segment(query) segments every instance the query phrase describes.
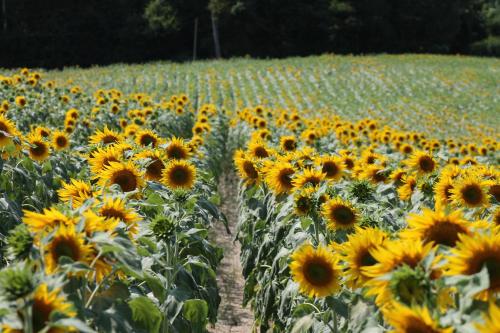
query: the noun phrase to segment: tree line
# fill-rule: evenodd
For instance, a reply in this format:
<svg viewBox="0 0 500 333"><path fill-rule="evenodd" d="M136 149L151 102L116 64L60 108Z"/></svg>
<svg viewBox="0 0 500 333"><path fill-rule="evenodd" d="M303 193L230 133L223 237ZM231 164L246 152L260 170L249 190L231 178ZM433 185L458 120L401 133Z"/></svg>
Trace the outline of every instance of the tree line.
<svg viewBox="0 0 500 333"><path fill-rule="evenodd" d="M247 56L262 57L279 57L325 53L350 53L359 54L384 52L389 53L413 52L420 53L456 53L498 56L500 52L500 0L228 0L43 0L0 0L2 4L0 67L34 66L53 67L78 64L82 66L120 62L142 62L155 59L186 60L193 58L193 52L199 58Z"/></svg>

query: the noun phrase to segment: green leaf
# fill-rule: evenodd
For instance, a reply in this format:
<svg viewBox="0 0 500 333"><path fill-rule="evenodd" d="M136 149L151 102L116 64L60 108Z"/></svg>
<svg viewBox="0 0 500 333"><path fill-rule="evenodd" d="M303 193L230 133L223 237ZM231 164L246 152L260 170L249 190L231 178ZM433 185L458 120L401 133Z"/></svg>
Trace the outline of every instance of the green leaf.
<svg viewBox="0 0 500 333"><path fill-rule="evenodd" d="M208 306L205 300L198 299L192 299L185 301L183 308L183 315L187 320L191 322L192 328L197 332L202 332L206 325L208 314Z"/></svg>
<svg viewBox="0 0 500 333"><path fill-rule="evenodd" d="M138 296L140 297L135 298L128 302L128 304L132 311L132 316L135 323L140 327L146 329L147 332L154 333L159 333L163 317L162 314L155 304L147 297L143 296Z"/></svg>
<svg viewBox="0 0 500 333"><path fill-rule="evenodd" d="M307 332L311 328L314 323L313 316L312 314L306 316L299 319L295 324L292 329L291 333L303 333Z"/></svg>

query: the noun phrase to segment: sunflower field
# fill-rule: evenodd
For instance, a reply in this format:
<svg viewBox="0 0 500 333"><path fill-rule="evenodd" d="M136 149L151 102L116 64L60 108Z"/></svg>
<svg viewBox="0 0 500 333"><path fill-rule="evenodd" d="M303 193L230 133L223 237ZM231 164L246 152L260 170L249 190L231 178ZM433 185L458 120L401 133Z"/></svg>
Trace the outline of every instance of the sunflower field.
<svg viewBox="0 0 500 333"><path fill-rule="evenodd" d="M240 261L244 279L243 302L253 313L251 332L500 332L500 170L499 166L500 62L496 59L409 55L397 56L349 57L327 56L278 60L238 60L181 64L159 63L45 71L26 69L0 72L0 331L7 332L204 332L215 327L221 300L216 274L225 254L213 232L214 226L236 224L234 240L241 245ZM237 221L228 221L221 208L221 178L232 179L238 195L228 199L238 212Z"/></svg>

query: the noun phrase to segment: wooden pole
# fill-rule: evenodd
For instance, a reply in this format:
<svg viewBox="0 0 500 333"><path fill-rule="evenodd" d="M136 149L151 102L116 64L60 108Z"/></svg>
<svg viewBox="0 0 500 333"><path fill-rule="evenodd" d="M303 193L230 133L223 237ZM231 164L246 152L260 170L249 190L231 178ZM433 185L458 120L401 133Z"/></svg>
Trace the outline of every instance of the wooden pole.
<svg viewBox="0 0 500 333"><path fill-rule="evenodd" d="M198 19L196 16L194 23L194 34L193 51L193 61L195 61L197 56L197 48L198 30Z"/></svg>
<svg viewBox="0 0 500 333"><path fill-rule="evenodd" d="M215 50L215 55L217 59L221 58L221 51L219 37L217 25L217 19L216 15L212 12L211 15L212 29L214 42Z"/></svg>

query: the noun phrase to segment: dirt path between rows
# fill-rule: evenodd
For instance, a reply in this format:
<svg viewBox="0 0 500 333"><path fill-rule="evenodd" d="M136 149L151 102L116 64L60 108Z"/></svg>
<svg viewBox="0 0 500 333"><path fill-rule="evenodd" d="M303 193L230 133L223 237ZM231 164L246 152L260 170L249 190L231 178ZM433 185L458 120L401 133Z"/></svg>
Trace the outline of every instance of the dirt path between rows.
<svg viewBox="0 0 500 333"><path fill-rule="evenodd" d="M253 315L250 309L242 307L244 284L244 279L242 275L242 268L240 262L240 244L237 242L233 242L238 217L237 194L237 179L235 173L230 173L221 177L219 187L222 201L221 208L228 220L232 235L227 234L225 227L221 223L217 223L212 232L211 237L216 244L224 250L224 257L217 271L217 280L221 297L221 301L218 314L218 321L213 329L209 327L209 332L214 333L248 333L252 332L253 322Z"/></svg>

